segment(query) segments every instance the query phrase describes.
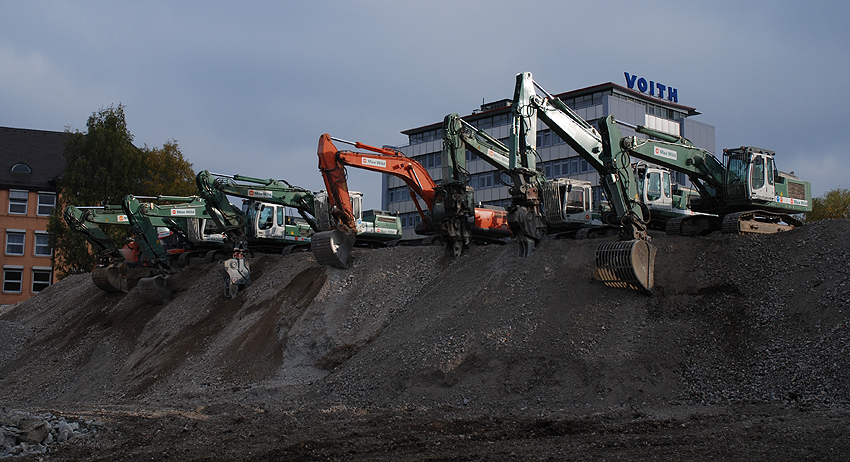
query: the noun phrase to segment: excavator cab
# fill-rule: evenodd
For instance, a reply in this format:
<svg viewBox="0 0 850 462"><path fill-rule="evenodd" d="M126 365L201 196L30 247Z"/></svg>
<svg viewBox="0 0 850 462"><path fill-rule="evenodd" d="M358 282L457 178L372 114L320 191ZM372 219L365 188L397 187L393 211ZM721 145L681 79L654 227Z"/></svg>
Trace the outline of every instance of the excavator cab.
<svg viewBox="0 0 850 462"><path fill-rule="evenodd" d="M779 176L774 165L774 152L751 147L742 147L740 148L724 150L724 162L726 166L726 176L724 180L727 199L740 200L760 200L773 201L776 196L775 180Z"/></svg>
<svg viewBox="0 0 850 462"><path fill-rule="evenodd" d="M635 165L635 175L638 181L638 189L643 202L648 207L653 211L658 210L672 210L673 206L673 197L670 172L668 169L655 167L649 165L644 162L640 162Z"/></svg>

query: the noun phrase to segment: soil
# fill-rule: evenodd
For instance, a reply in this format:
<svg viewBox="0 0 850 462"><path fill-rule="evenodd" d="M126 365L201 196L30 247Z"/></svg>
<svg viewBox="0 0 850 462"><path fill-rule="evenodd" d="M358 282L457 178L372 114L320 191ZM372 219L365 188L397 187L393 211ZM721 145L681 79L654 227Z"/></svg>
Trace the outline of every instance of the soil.
<svg viewBox="0 0 850 462"><path fill-rule="evenodd" d="M850 220L812 223L783 234L754 236L715 234L698 238L652 234L658 252L653 296L605 286L595 275L595 249L601 240L559 240L543 242L529 258L518 258L516 245L477 246L453 261L438 246L354 250L351 270L319 267L310 253L259 255L251 261L253 284L232 300L225 300L218 264L199 260L169 277L176 296L165 306L139 301L137 288L126 294L103 293L84 275L71 276L0 314L0 401L6 409L79 421L84 431L61 443L46 444L44 452L22 454L19 460L638 460L848 460L850 449Z"/></svg>

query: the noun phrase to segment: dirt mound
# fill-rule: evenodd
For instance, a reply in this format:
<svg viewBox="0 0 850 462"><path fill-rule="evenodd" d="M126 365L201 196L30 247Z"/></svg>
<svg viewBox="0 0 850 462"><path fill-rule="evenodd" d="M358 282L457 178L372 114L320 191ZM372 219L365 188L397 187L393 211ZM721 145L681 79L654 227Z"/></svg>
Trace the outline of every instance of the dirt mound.
<svg viewBox="0 0 850 462"><path fill-rule="evenodd" d="M125 295L101 293L85 274L68 278L0 315L0 399L10 407L78 409L105 406L190 409L217 403L267 409L464 409L490 416L511 412L583 415L627 409L655 409L663 414L675 411L674 405L699 406L722 403L763 403L847 408L850 403L850 239L850 221L823 221L774 236L713 235L699 238L652 235L658 250L655 297L605 286L594 277L594 252L599 241L548 240L529 258L518 258L515 246L478 246L459 259L449 260L438 247L401 247L353 252L353 267L346 271L317 266L310 253L259 256L252 261L254 284L233 300L225 301L217 263L196 262L171 277L178 295L163 307L139 302L136 289Z"/></svg>

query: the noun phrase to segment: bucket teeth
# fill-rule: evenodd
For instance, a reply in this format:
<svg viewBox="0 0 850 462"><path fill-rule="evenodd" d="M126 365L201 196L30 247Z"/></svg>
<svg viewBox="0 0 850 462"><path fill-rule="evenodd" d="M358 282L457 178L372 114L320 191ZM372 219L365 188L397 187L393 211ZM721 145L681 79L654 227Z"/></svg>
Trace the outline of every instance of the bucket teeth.
<svg viewBox="0 0 850 462"><path fill-rule="evenodd" d="M342 269L348 269L348 258L356 238L354 234L345 232L338 230L325 231L314 234L311 239L311 250L319 264L331 266Z"/></svg>
<svg viewBox="0 0 850 462"><path fill-rule="evenodd" d="M654 269L656 248L644 240L632 240L630 241L617 241L604 243L597 247L596 256L597 272L601 280L610 287L623 288L639 291L650 294L654 286Z"/></svg>

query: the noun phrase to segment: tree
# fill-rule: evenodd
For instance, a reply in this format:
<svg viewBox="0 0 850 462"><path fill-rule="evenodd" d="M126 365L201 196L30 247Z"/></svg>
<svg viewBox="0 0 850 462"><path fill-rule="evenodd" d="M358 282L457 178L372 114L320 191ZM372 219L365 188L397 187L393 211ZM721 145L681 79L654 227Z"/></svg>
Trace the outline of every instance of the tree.
<svg viewBox="0 0 850 462"><path fill-rule="evenodd" d="M164 144L162 148L151 148L145 147L142 151L143 163L147 174L142 178L139 193L153 196L160 195L187 196L196 194L195 174L191 163L185 160L176 140L170 140Z"/></svg>
<svg viewBox="0 0 850 462"><path fill-rule="evenodd" d="M127 128L123 107L120 103L117 107L110 106L91 115L88 120L86 133L66 131L70 134L65 146L66 167L59 180L59 200L48 225L52 244L58 256L54 265L56 280L71 274L89 272L98 262L98 258L82 237L69 229L64 221L63 212L68 205L85 206L120 204L123 198L129 194L142 195L192 195L195 189L191 163L185 160L175 140L169 141L161 148L150 148L138 149L132 144L133 136ZM120 247L128 236L129 228L116 226L104 230Z"/></svg>
<svg viewBox="0 0 850 462"><path fill-rule="evenodd" d="M822 196L813 199L812 207L812 211L806 214L807 221L812 222L827 219L850 219L850 190L846 189L838 188L829 191Z"/></svg>

